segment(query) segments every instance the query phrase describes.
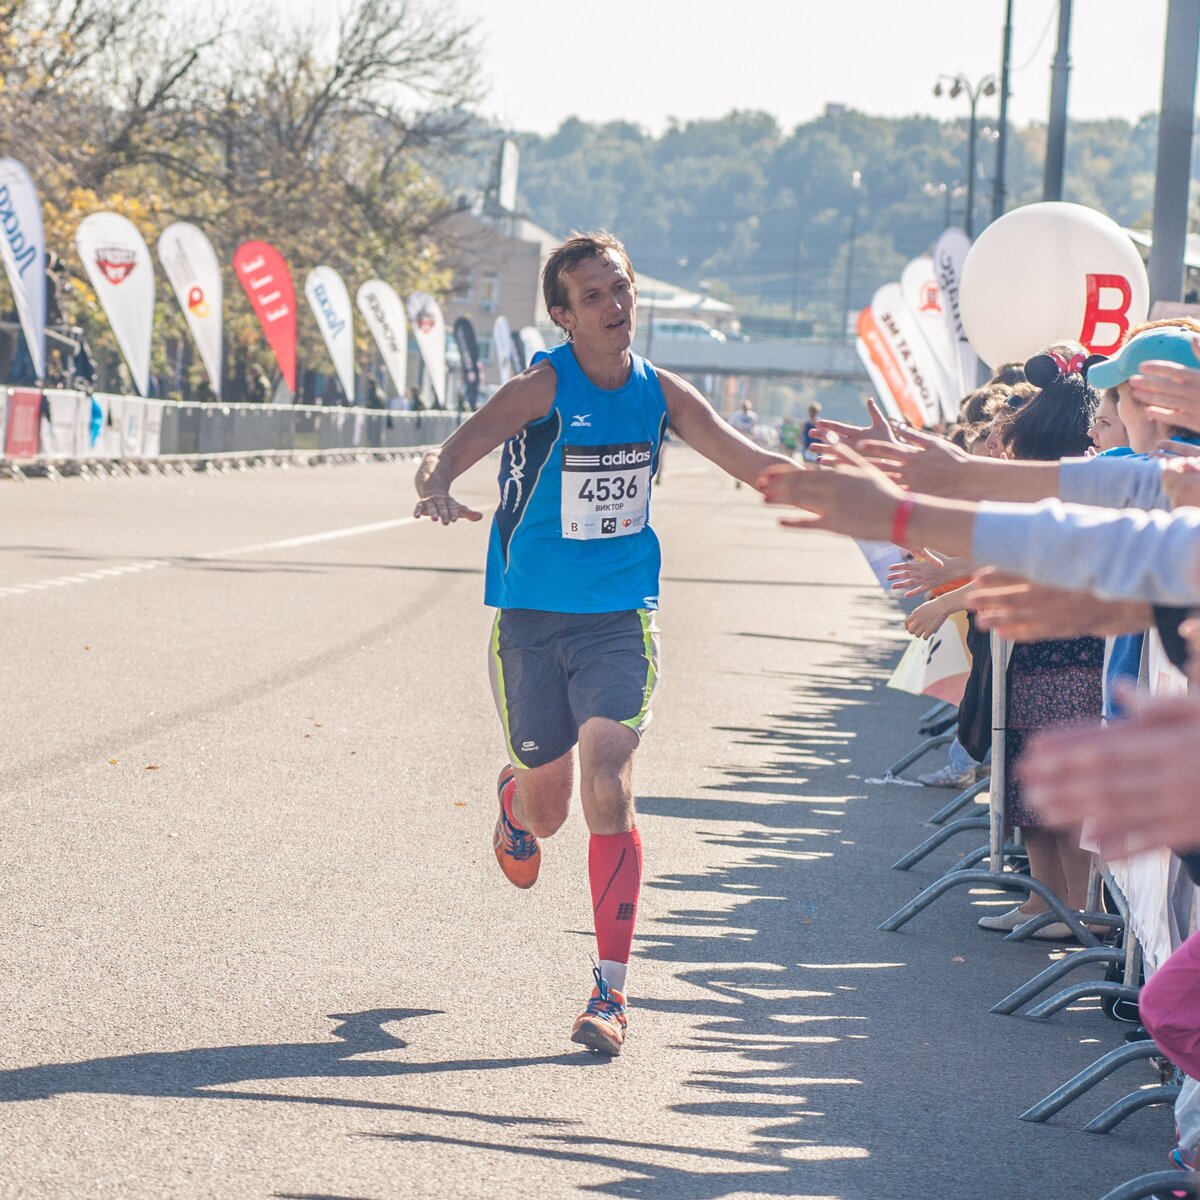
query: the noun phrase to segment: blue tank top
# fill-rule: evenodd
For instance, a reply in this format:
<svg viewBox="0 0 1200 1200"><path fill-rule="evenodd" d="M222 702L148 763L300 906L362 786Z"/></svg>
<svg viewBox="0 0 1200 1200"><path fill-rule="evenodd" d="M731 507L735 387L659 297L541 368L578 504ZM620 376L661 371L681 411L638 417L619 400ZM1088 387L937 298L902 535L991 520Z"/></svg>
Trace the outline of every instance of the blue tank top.
<svg viewBox="0 0 1200 1200"><path fill-rule="evenodd" d="M573 613L595 613L658 608L660 544L648 523L651 484L668 418L663 390L652 364L633 354L630 377L620 389L604 390L587 379L568 341L546 353L558 379L553 406L546 417L529 424L504 444L499 475L500 501L493 518L488 554L485 604L495 607Z"/></svg>

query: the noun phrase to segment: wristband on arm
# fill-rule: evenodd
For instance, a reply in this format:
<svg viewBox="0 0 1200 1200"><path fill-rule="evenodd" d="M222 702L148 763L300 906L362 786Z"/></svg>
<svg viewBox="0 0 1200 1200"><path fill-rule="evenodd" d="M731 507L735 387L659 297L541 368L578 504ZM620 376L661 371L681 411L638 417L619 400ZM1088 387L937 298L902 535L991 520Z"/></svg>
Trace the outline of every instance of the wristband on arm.
<svg viewBox="0 0 1200 1200"><path fill-rule="evenodd" d="M907 496L899 502L893 516L891 531L891 541L896 545L902 548L908 548L906 540L908 536L908 528L911 517L916 505L916 501L912 496Z"/></svg>

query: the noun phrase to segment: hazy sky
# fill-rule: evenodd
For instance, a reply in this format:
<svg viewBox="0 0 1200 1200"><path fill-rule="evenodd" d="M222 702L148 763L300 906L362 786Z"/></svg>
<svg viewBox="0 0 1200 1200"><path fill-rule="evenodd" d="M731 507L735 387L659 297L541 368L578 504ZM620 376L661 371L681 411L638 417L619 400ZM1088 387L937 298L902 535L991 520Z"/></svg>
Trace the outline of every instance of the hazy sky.
<svg viewBox="0 0 1200 1200"><path fill-rule="evenodd" d="M787 127L818 115L829 100L880 115L926 113L946 118L967 113L967 100L935 99L931 89L938 74L963 72L973 80L999 69L1004 0L518 0L453 0L462 16L478 21L484 40L484 68L490 93L482 109L516 130L550 132L569 114L595 121L627 118L659 132L669 118L717 117L736 107L771 111ZM1159 106L1167 0L1075 0L1072 30L1071 114L1076 117L1139 116ZM1013 80L1010 113L1016 122L1047 119L1051 62L1057 34L1057 0L1014 0ZM993 116L995 100L983 99L979 114Z"/></svg>

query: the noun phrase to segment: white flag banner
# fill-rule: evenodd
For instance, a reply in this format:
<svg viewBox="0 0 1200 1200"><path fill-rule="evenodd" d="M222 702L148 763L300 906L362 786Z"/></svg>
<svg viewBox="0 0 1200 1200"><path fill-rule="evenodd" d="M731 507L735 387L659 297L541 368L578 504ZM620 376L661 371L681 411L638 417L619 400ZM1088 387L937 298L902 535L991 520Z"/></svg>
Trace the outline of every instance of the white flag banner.
<svg viewBox="0 0 1200 1200"><path fill-rule="evenodd" d="M878 330L902 371L919 406L924 426L933 425L943 420L937 380L937 368L932 355L914 319L909 312L899 283L889 283L879 288L872 299L871 312Z"/></svg>
<svg viewBox="0 0 1200 1200"><path fill-rule="evenodd" d="M917 695L930 696L954 705L961 702L970 670L971 660L966 641L967 622L966 613L951 614L936 634L927 639L913 637L888 682L887 687Z"/></svg>
<svg viewBox="0 0 1200 1200"><path fill-rule="evenodd" d="M44 228L39 200L33 181L23 164L13 158L0 158L0 215L4 236L0 240L0 253L13 294L19 322L24 333L38 380L45 376L46 261Z"/></svg>
<svg viewBox="0 0 1200 1200"><path fill-rule="evenodd" d="M364 318L379 349L398 396L405 396L407 375L407 327L403 303L393 286L376 278L361 285L356 296L357 307Z"/></svg>
<svg viewBox="0 0 1200 1200"><path fill-rule="evenodd" d="M979 370L979 360L968 340L961 317L959 302L959 286L963 264L973 243L965 231L957 227L949 227L939 236L934 248L933 258L935 274L941 295L944 318L951 343L957 350L956 368L957 374L956 382L962 396L975 388Z"/></svg>
<svg viewBox="0 0 1200 1200"><path fill-rule="evenodd" d="M179 221L167 227L159 238L157 246L159 259L178 299L216 397L220 400L222 388L223 285L219 261L209 238L197 226Z"/></svg>
<svg viewBox="0 0 1200 1200"><path fill-rule="evenodd" d="M969 389L960 389L960 363L956 345L951 339L931 255L922 255L907 264L901 276L901 288L907 307L929 348L936 375L943 415L947 421L953 422L959 419L959 402Z"/></svg>
<svg viewBox="0 0 1200 1200"><path fill-rule="evenodd" d="M145 397L149 392L149 374L155 294L153 264L149 250L140 232L127 218L112 212L96 212L82 220L76 235L76 248L115 336L138 392Z"/></svg>
<svg viewBox="0 0 1200 1200"><path fill-rule="evenodd" d="M544 337L533 325L522 327L518 335L525 352L525 360L527 364L532 363L534 354L547 351L547 347Z"/></svg>
<svg viewBox="0 0 1200 1200"><path fill-rule="evenodd" d="M305 284L305 292L328 349L348 404L355 404L355 381L352 307L348 290L340 275L329 266L319 266L308 274Z"/></svg>
<svg viewBox="0 0 1200 1200"><path fill-rule="evenodd" d="M440 305L432 295L424 292L414 292L407 299L407 312L415 339L439 405L444 406L446 402L447 370L445 322Z"/></svg>
<svg viewBox="0 0 1200 1200"><path fill-rule="evenodd" d="M870 347L861 335L856 340L856 352L870 379L875 390L875 397L889 419L904 422L907 418L897 403L887 379L880 366L875 360Z"/></svg>
<svg viewBox="0 0 1200 1200"><path fill-rule="evenodd" d="M506 384L520 369L515 360L513 336L509 323L504 316L498 316L494 323L492 333L492 355L498 371L500 385Z"/></svg>

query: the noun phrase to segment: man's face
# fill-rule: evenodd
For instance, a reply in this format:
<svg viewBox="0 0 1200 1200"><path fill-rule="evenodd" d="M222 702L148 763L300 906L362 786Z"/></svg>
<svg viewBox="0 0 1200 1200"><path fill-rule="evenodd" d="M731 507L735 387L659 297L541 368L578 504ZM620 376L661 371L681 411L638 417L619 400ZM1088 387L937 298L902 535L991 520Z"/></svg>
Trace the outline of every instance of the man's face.
<svg viewBox="0 0 1200 1200"><path fill-rule="evenodd" d="M552 315L577 343L600 349L626 351L632 343L636 327L636 287L631 280L619 256L611 251L585 259L563 277L568 297L568 306L555 308Z"/></svg>

